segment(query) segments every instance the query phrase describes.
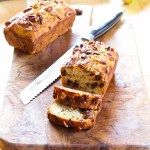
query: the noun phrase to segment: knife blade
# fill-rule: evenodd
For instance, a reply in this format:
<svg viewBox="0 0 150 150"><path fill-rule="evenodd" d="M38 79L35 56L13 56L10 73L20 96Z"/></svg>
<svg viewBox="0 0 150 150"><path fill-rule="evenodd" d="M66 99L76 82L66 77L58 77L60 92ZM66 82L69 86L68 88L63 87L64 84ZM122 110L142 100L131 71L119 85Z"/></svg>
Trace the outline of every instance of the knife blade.
<svg viewBox="0 0 150 150"><path fill-rule="evenodd" d="M73 49L74 46L71 48L62 56L46 70L32 82L22 91L20 93L20 99L24 105L26 105L38 95L46 88L53 83L54 83L54 81L60 77L60 70L62 66L63 63L67 61L70 56L72 55ZM79 44L83 42L85 40L94 40L105 33L106 32L116 24L120 19L123 14L123 12L121 11L117 13L112 17L112 18L106 21L100 25L95 27L91 27L90 31L82 37L81 38L77 44Z"/></svg>

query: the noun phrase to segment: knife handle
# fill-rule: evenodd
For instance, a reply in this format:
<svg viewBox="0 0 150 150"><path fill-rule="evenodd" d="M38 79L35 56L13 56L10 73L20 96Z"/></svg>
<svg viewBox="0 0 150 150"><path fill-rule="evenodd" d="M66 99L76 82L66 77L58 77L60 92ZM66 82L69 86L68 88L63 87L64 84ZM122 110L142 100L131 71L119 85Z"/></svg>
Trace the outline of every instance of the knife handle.
<svg viewBox="0 0 150 150"><path fill-rule="evenodd" d="M106 32L116 24L120 19L123 14L123 12L120 12L118 13L110 20L102 25L98 26L95 30L95 28L90 31L92 32L90 32L93 36L93 38L94 40Z"/></svg>

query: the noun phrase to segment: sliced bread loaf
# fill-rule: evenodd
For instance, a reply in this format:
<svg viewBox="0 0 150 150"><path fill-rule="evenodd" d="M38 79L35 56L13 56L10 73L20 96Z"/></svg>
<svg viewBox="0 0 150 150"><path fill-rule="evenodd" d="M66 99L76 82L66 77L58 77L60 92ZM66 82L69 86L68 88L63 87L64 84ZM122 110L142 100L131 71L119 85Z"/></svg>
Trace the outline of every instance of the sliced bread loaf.
<svg viewBox="0 0 150 150"><path fill-rule="evenodd" d="M53 97L56 101L65 105L70 106L74 108L78 108L91 109L99 109L101 105L102 101L102 96L100 95L94 94L88 93L90 92L85 92L73 89L68 88L61 86L54 86L54 90Z"/></svg>
<svg viewBox="0 0 150 150"><path fill-rule="evenodd" d="M90 110L80 109L78 108L74 109L68 106L63 105L55 101L54 103L49 106L47 114L48 115L48 119L52 122L56 124L62 125L66 127L72 127L78 130L81 130L91 128L94 124L96 120L96 117L99 111L100 110Z"/></svg>
<svg viewBox="0 0 150 150"><path fill-rule="evenodd" d="M61 73L62 85L68 87L96 94L100 94L104 95L108 87L114 73L118 58L118 55L116 51L112 48L108 46L103 43L96 41L86 41L81 44L74 47L73 55L70 58L64 65L61 69Z"/></svg>

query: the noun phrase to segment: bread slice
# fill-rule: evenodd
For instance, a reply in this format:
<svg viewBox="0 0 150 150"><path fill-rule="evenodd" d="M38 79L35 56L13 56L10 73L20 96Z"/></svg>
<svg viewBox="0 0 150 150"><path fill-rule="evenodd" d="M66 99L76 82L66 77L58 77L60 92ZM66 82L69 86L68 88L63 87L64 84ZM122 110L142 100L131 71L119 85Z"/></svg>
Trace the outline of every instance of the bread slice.
<svg viewBox="0 0 150 150"><path fill-rule="evenodd" d="M118 58L118 55L116 51L112 48L99 41L86 41L81 44L74 47L73 55L61 69L61 74L62 84L63 86L88 92L96 94L100 94L104 95L108 87L114 73Z"/></svg>
<svg viewBox="0 0 150 150"><path fill-rule="evenodd" d="M85 92L73 89L68 88L61 86L54 86L54 90L53 97L56 101L65 105L70 106L74 108L78 108L91 109L99 109L101 105L102 101L102 96L100 95L94 94L88 93L90 92Z"/></svg>
<svg viewBox="0 0 150 150"><path fill-rule="evenodd" d="M96 120L96 117L99 111L100 110L93 110L77 109L79 108L74 109L68 106L63 105L55 101L54 103L49 106L47 114L48 115L48 119L52 122L56 124L58 124L67 127L72 127L78 130L88 129L92 127L94 124Z"/></svg>

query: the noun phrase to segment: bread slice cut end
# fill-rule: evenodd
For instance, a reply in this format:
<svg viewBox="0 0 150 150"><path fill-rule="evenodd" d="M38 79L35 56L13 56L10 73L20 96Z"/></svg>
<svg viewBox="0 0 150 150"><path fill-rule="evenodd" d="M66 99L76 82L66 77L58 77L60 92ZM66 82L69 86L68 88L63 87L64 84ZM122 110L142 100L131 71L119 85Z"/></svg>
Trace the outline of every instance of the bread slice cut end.
<svg viewBox="0 0 150 150"><path fill-rule="evenodd" d="M56 124L62 125L66 127L72 127L78 130L88 129L92 127L94 124L96 120L96 117L98 113L100 110L88 110L76 108L77 109L72 108L68 106L63 105L55 101L54 103L50 105L47 112L48 118L50 121Z"/></svg>

